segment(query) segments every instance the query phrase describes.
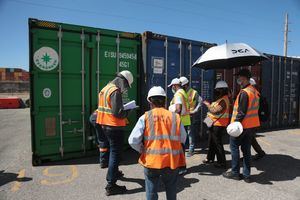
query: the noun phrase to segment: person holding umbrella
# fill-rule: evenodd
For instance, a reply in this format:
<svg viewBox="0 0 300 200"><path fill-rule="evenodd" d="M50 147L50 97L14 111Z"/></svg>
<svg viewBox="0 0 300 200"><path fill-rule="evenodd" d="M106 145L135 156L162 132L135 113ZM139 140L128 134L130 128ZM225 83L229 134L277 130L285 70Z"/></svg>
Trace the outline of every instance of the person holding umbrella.
<svg viewBox="0 0 300 200"><path fill-rule="evenodd" d="M235 101L232 115L230 127L235 126L235 124L241 124L243 131L240 131L239 135L234 136L230 136L230 146L232 159L231 166L231 171L223 173L223 176L230 179L239 180L241 179L240 172L240 159L239 148L240 146L243 153L243 177L245 182L250 183L250 176L251 148L251 144L254 133L256 128L260 126L258 111L259 107L259 92L250 84L251 72L247 69L242 69L237 73L238 79L237 81L240 86L241 84L241 89ZM229 127L226 132L230 133Z"/></svg>
<svg viewBox="0 0 300 200"><path fill-rule="evenodd" d="M207 158L202 163L208 164L214 162L215 154L217 157L217 163L213 165L218 168L222 168L226 169L226 162L225 153L223 145L223 138L226 128L230 121L230 101L228 95L228 84L224 81L218 81L215 87L215 93L214 97L215 101L211 104L206 101L203 102L207 107L209 111L207 115L212 122L212 126L208 130L209 134Z"/></svg>

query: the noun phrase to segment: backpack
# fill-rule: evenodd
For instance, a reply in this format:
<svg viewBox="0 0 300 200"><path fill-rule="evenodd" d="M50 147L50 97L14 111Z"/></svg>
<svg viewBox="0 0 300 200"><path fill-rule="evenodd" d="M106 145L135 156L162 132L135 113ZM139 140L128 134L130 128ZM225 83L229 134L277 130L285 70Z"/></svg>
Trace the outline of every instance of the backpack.
<svg viewBox="0 0 300 200"><path fill-rule="evenodd" d="M269 112L269 108L268 103L266 98L262 96L260 96L259 105L258 115L259 115L260 122L264 122L268 121L270 113Z"/></svg>

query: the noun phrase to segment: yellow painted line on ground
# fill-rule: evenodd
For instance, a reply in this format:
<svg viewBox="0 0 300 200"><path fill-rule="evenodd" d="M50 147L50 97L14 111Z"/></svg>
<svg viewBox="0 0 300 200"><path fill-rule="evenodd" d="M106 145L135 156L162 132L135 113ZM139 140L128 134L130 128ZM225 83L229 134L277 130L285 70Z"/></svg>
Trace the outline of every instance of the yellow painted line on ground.
<svg viewBox="0 0 300 200"><path fill-rule="evenodd" d="M66 184L71 182L75 180L78 176L78 171L76 166L69 166L70 171L71 173L71 177L67 178L63 180L56 181L51 180L47 180L45 179L41 181L41 184L44 185L50 186L57 185ZM54 167L49 167L44 170L43 173L45 176L52 177L58 177L57 174L53 174L49 173L49 169L54 168L57 166L52 166ZM63 176L66 174L61 174L61 176Z"/></svg>
<svg viewBox="0 0 300 200"><path fill-rule="evenodd" d="M55 177L62 176L65 174L61 173L49 173L49 170L56 167L57 166L50 166L52 167L47 167L47 168L43 170L43 175L50 177Z"/></svg>
<svg viewBox="0 0 300 200"><path fill-rule="evenodd" d="M273 146L268 142L267 142L261 138L256 138L257 140L269 146Z"/></svg>
<svg viewBox="0 0 300 200"><path fill-rule="evenodd" d="M17 181L15 181L11 189L12 192L15 192L19 190L21 186L21 182ZM23 169L19 171L17 178L20 178L18 179L23 178L25 177L25 169Z"/></svg>

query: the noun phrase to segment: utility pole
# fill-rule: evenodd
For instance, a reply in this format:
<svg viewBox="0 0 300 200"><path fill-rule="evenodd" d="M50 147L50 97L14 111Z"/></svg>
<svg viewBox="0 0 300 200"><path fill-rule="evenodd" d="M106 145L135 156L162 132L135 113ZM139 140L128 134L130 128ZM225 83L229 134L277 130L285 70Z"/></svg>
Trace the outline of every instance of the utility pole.
<svg viewBox="0 0 300 200"><path fill-rule="evenodd" d="M288 13L286 13L285 18L285 23L284 38L284 56L287 56L288 40L288 31L289 33L288 26Z"/></svg>

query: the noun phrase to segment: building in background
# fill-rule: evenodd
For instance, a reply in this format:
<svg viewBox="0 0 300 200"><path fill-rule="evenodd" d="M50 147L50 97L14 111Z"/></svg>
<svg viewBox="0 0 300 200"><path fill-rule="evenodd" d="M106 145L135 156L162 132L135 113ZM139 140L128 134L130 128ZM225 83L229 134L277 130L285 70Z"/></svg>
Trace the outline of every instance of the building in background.
<svg viewBox="0 0 300 200"><path fill-rule="evenodd" d="M29 92L29 72L25 70L18 68L10 68L0 67L0 93L12 93Z"/></svg>

